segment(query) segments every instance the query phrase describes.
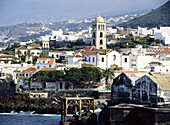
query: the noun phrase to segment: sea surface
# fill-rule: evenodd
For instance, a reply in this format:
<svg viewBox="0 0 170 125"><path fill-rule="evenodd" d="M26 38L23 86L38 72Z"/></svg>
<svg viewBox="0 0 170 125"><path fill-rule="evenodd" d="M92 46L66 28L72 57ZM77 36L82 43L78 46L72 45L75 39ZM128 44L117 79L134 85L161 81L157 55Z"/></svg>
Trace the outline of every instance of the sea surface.
<svg viewBox="0 0 170 125"><path fill-rule="evenodd" d="M22 112L22 111L19 113L13 111L10 113L0 113L0 125L59 125L61 117L61 115L51 114L34 114L34 112ZM98 109L94 111L98 115L101 110L100 109ZM73 115L69 115L67 116L71 116Z"/></svg>

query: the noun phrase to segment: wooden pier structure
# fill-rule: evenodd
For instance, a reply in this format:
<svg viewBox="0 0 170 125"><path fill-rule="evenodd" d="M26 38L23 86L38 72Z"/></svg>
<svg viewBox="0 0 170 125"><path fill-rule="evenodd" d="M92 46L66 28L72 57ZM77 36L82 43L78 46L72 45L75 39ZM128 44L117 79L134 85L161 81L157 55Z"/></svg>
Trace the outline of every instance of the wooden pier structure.
<svg viewBox="0 0 170 125"><path fill-rule="evenodd" d="M64 97L60 100L62 101L61 105L62 103L61 120L61 124L66 125L68 124L66 120L66 118L70 118L68 119L73 120L71 117L67 116L67 113L69 106L74 106L75 108L74 107L75 111L75 116L79 110L79 118L81 118L81 113L82 107L86 105L87 107L88 105L88 110L89 112L92 107L93 111L94 114L95 110L95 99L91 97Z"/></svg>

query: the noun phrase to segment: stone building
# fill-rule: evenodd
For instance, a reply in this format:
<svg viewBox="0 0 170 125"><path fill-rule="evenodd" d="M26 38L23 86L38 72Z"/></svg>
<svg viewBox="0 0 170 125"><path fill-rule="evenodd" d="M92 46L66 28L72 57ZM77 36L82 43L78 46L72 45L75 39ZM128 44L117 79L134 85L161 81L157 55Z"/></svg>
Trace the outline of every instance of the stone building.
<svg viewBox="0 0 170 125"><path fill-rule="evenodd" d="M134 73L128 72L130 73L122 73L115 78L112 85L111 90L111 100L119 99L128 100L132 100L132 92L135 85L135 80L139 78L145 74L143 73Z"/></svg>
<svg viewBox="0 0 170 125"><path fill-rule="evenodd" d="M170 75L168 74L153 73L151 74L152 73L145 75L138 79L135 83L134 100L137 100L141 102L148 102L149 104L151 97L155 96L155 97L159 96L157 97L162 97L164 98L166 102L170 102Z"/></svg>
<svg viewBox="0 0 170 125"><path fill-rule="evenodd" d="M111 100L120 100L118 99L125 100L131 100L135 101L140 102L150 103L151 99L151 97L162 97L165 99L165 103L169 103L170 101L170 76L169 74L151 73L148 74L144 73L122 73L116 77L113 82L111 90Z"/></svg>

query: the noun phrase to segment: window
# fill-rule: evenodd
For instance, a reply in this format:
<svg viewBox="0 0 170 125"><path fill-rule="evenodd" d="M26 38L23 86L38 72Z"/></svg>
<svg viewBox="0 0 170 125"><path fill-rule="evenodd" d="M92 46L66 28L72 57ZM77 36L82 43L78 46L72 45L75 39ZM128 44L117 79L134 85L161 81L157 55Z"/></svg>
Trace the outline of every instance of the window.
<svg viewBox="0 0 170 125"><path fill-rule="evenodd" d="M89 56L89 63L91 61Z"/></svg>
<svg viewBox="0 0 170 125"><path fill-rule="evenodd" d="M100 33L100 37L103 37L103 33L101 31Z"/></svg>
<svg viewBox="0 0 170 125"><path fill-rule="evenodd" d="M56 56L58 59L58 54Z"/></svg>
<svg viewBox="0 0 170 125"><path fill-rule="evenodd" d="M125 57L124 62L127 62L127 58L126 59Z"/></svg>
<svg viewBox="0 0 170 125"><path fill-rule="evenodd" d="M102 47L99 48L102 49Z"/></svg>
<svg viewBox="0 0 170 125"><path fill-rule="evenodd" d="M94 38L96 36L94 31L93 36Z"/></svg>
<svg viewBox="0 0 170 125"><path fill-rule="evenodd" d="M93 62L95 62L95 58L93 56Z"/></svg>
<svg viewBox="0 0 170 125"><path fill-rule="evenodd" d="M117 60L116 59L116 55L113 55L113 61Z"/></svg>
<svg viewBox="0 0 170 125"><path fill-rule="evenodd" d="M103 26L103 30L105 30L104 24Z"/></svg>
<svg viewBox="0 0 170 125"><path fill-rule="evenodd" d="M28 76L28 74L25 75Z"/></svg>
<svg viewBox="0 0 170 125"><path fill-rule="evenodd" d="M39 53L36 54L39 55Z"/></svg>
<svg viewBox="0 0 170 125"><path fill-rule="evenodd" d="M85 56L85 61L87 61L87 58Z"/></svg>
<svg viewBox="0 0 170 125"><path fill-rule="evenodd" d="M104 57L102 57L101 61L104 62Z"/></svg>
<svg viewBox="0 0 170 125"><path fill-rule="evenodd" d="M45 61L42 62L45 63Z"/></svg>
<svg viewBox="0 0 170 125"><path fill-rule="evenodd" d="M98 30L100 30L100 25L98 25Z"/></svg>
<svg viewBox="0 0 170 125"><path fill-rule="evenodd" d="M37 66L37 69L40 69L40 66Z"/></svg>
<svg viewBox="0 0 170 125"><path fill-rule="evenodd" d="M101 38L100 43L101 46L103 44L103 40Z"/></svg>
<svg viewBox="0 0 170 125"><path fill-rule="evenodd" d="M51 67L51 65L48 66Z"/></svg>
<svg viewBox="0 0 170 125"><path fill-rule="evenodd" d="M95 39L93 39L93 45L95 45Z"/></svg>
<svg viewBox="0 0 170 125"><path fill-rule="evenodd" d="M43 67L46 68L46 66Z"/></svg>
<svg viewBox="0 0 170 125"><path fill-rule="evenodd" d="M60 89L62 89L62 82L60 82Z"/></svg>
<svg viewBox="0 0 170 125"><path fill-rule="evenodd" d="M52 53L52 58L54 58L54 55Z"/></svg>

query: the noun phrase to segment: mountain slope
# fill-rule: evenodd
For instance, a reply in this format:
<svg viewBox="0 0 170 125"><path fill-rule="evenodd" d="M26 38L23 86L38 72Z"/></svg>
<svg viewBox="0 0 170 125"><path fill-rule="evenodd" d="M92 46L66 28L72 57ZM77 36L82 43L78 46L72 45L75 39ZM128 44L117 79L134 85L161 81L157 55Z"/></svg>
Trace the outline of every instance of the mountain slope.
<svg viewBox="0 0 170 125"><path fill-rule="evenodd" d="M153 27L166 26L170 26L170 0L163 5L156 9L151 11L151 12L147 14L134 19L129 21L125 23L120 24L118 25L124 27L137 28L137 26L144 27L149 27L149 28Z"/></svg>

